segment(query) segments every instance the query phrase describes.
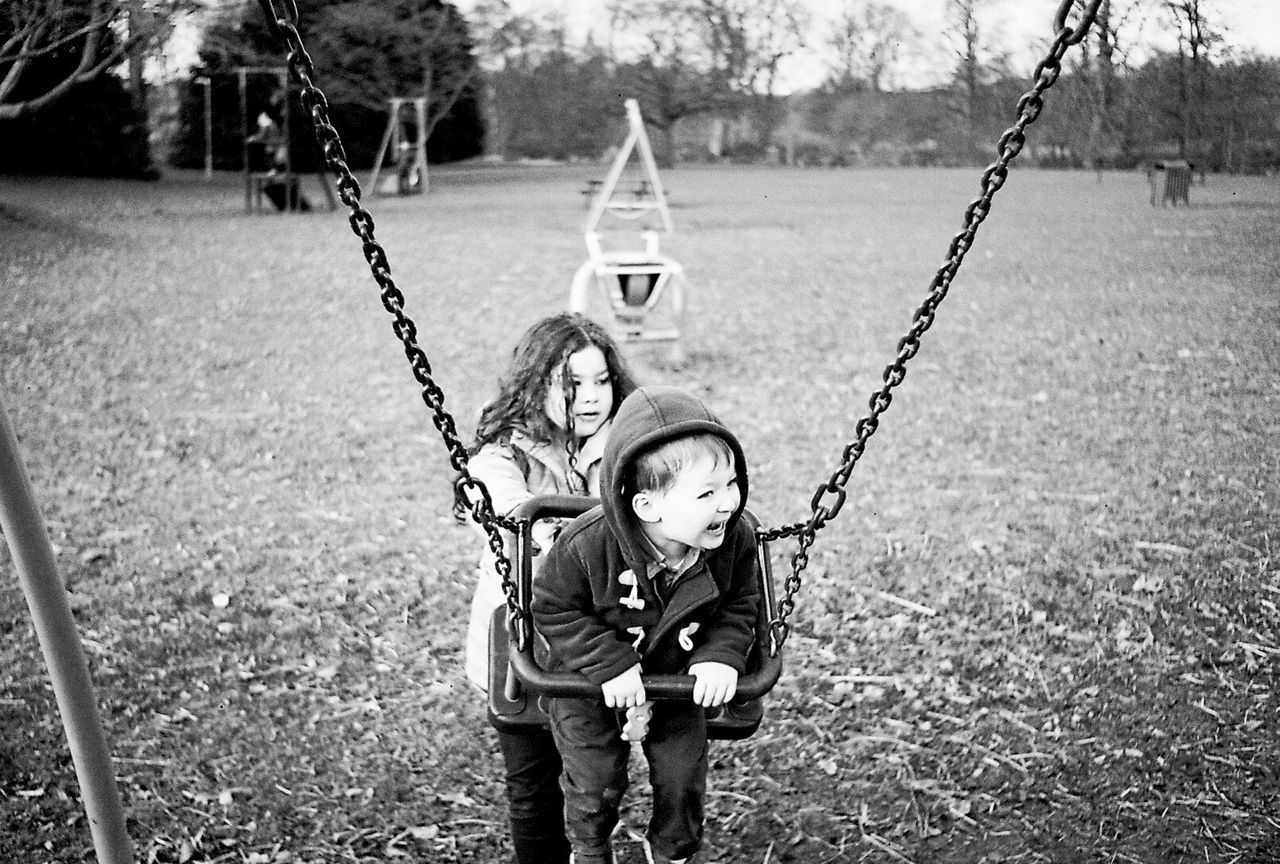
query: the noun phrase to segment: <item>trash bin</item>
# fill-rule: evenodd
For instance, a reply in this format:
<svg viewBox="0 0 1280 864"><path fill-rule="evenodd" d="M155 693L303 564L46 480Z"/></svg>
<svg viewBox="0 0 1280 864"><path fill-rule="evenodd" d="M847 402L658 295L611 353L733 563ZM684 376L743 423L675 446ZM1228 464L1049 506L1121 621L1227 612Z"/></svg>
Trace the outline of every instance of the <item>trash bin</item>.
<svg viewBox="0 0 1280 864"><path fill-rule="evenodd" d="M1154 207L1158 198L1162 207L1167 203L1176 207L1179 202L1189 207L1189 190L1194 165L1184 160L1155 161L1148 171L1150 190L1150 203Z"/></svg>

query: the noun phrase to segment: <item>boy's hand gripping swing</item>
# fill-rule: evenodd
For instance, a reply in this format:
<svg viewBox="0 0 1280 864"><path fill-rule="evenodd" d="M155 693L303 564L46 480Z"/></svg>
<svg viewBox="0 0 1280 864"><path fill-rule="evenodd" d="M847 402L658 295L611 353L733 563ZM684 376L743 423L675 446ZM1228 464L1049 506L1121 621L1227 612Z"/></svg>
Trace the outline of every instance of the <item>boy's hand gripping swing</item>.
<svg viewBox="0 0 1280 864"><path fill-rule="evenodd" d="M641 674L641 666L637 664L626 671L604 683L601 688L605 704L611 708L629 708L638 706L646 702L646 696L644 684Z"/></svg>
<svg viewBox="0 0 1280 864"><path fill-rule="evenodd" d="M731 701L736 693L738 677L737 671L732 667L722 663L708 661L692 664L689 669L689 673L694 676L693 701L704 707L718 707Z"/></svg>

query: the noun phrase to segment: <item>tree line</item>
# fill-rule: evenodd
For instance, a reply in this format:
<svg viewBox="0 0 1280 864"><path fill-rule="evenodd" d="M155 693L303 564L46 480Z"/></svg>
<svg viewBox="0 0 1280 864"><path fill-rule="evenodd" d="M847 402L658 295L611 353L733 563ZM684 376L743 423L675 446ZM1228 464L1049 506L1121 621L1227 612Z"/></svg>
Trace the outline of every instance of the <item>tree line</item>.
<svg viewBox="0 0 1280 864"><path fill-rule="evenodd" d="M436 163L481 155L504 159L599 159L622 139L624 98L637 98L663 162L694 160L774 161L826 165L976 164L987 161L1029 80L1013 69L1013 48L1002 40L994 0L947 0L948 19L941 33L926 33L910 15L879 0L843 0L833 20L815 21L803 0L601 0L608 27L582 34L560 18L517 13L506 0L480 0L465 15L444 0L300 0L301 28L353 168L370 166L381 148L391 98L425 98L428 157ZM280 46L268 36L258 2L222 3L204 10L198 64L174 89L148 86L140 72L177 17L199 8L200 0L10 0L16 13L0 21L0 154L9 169L47 170L62 157L51 138L75 148L117 149L114 162L145 162L152 153L166 164L197 168L211 152L216 168L240 167L244 140L259 114L293 130L293 165L307 171L319 166L307 119L270 74L247 74L243 99L236 70L280 66ZM1183 158L1211 170L1260 171L1280 166L1280 60L1234 54L1217 24L1215 0L1102 0L1096 24L1083 44L1071 50L1026 157L1047 165L1128 167L1157 159ZM786 65L804 49L824 56L825 77L800 92L787 92ZM924 64L944 70L929 86L906 86L910 72ZM1153 27L1167 34L1173 47L1156 53L1147 49ZM70 153L78 165L109 164L108 153ZM129 74L101 74L114 62ZM39 28L40 11L59 14Z"/></svg>
<svg viewBox="0 0 1280 864"><path fill-rule="evenodd" d="M833 21L812 21L802 0L610 0L608 40L570 42L563 22L513 14L505 0L482 0L471 16L491 98L487 151L505 158L595 158L618 140L619 130L592 118L621 116L621 95L636 96L659 149L670 160L775 160L806 164L980 164L991 158L998 135L1015 120L1015 105L1032 82L1012 68L1011 49L992 22L993 0L948 0L944 32L927 35L909 14L878 0L844 0ZM1235 55L1215 22L1213 0L1104 0L1086 42L1070 51L1050 100L1054 106L1038 121L1031 158L1048 165L1129 167L1157 159L1183 158L1213 170L1258 171L1280 166L1280 60ZM801 93L780 94L785 61L806 46L825 49L826 79ZM928 88L900 84L913 67L941 61L950 72ZM1143 31L1156 27L1173 36L1172 51L1143 53Z"/></svg>

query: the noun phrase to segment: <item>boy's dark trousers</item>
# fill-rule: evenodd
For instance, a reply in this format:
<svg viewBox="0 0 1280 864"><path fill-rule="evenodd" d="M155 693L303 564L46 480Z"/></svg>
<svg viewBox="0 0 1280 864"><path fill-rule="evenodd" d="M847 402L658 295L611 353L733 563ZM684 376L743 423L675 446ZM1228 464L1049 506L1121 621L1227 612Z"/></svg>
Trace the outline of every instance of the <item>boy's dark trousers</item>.
<svg viewBox="0 0 1280 864"><path fill-rule="evenodd" d="M560 787L561 760L550 732L541 727L532 727L526 731L497 731L504 759L506 788L516 864L568 864L570 847L565 831L564 802Z"/></svg>
<svg viewBox="0 0 1280 864"><path fill-rule="evenodd" d="M596 700L553 698L544 701L564 767L562 782L565 799L565 819L573 846L581 857L609 850L609 838L619 819L619 805L627 787L630 744L621 739L622 713ZM654 706L652 719L642 747L647 758L653 795L653 810L647 834L652 849L670 858L680 859L693 855L701 844L708 761L708 748L705 709L689 701L658 701Z"/></svg>

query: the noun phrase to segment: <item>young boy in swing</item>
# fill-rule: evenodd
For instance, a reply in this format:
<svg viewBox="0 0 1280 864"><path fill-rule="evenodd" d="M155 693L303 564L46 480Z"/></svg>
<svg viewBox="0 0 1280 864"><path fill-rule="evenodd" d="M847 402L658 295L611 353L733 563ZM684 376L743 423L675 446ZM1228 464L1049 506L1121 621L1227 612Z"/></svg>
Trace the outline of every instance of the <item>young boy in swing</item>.
<svg viewBox="0 0 1280 864"><path fill-rule="evenodd" d="M553 545L535 582L532 609L535 625L550 646L549 670L576 670L601 689L599 698L548 697L545 704L564 767L561 779L574 864L608 864L613 860L610 839L628 781L629 740L642 738L653 790L653 811L645 840L646 855L657 864L686 862L701 846L708 761L706 711L732 700L754 638L759 595L755 532L742 516L747 492L747 468L739 441L695 396L674 387L641 387L625 399L616 415L600 467L601 504L569 524ZM690 674L695 678L693 700L647 701L641 673Z"/></svg>

